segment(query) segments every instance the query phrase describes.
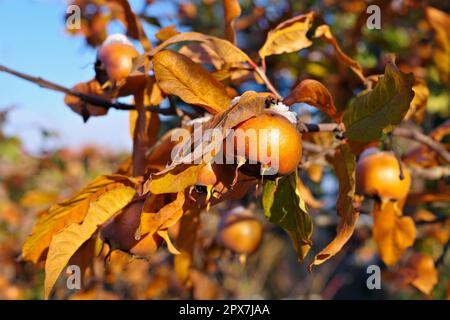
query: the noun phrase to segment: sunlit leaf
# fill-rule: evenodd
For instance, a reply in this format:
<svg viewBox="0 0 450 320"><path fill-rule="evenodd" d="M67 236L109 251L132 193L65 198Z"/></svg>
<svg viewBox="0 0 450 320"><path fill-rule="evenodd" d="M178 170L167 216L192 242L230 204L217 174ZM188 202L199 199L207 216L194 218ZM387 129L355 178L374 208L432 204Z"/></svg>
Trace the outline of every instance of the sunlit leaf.
<svg viewBox="0 0 450 320"><path fill-rule="evenodd" d="M238 0L223 0L225 27L225 38L229 41L234 44L236 44L235 19L239 17L241 14L241 8Z"/></svg>
<svg viewBox="0 0 450 320"><path fill-rule="evenodd" d="M68 225L74 223L81 223L87 213L90 203L106 192L118 188L125 186L133 186L134 182L127 177L119 175L111 175L107 176L101 176L97 178L70 199L55 205L39 216L38 222L35 225L31 234L26 240L23 246L22 257L26 260L36 263L43 258L42 255L48 247L53 236Z"/></svg>
<svg viewBox="0 0 450 320"><path fill-rule="evenodd" d="M313 19L315 12L309 12L309 13L296 16L279 24L276 28L270 31L264 44L259 51L259 55L263 59L268 56L285 53L295 52L308 47L313 43L306 36L312 24Z"/></svg>
<svg viewBox="0 0 450 320"><path fill-rule="evenodd" d="M449 14L430 6L426 7L426 16L430 24L435 32L435 46L433 54L433 58L439 73L441 80L445 83L450 83L450 16Z"/></svg>
<svg viewBox="0 0 450 320"><path fill-rule="evenodd" d="M412 89L415 77L411 74L405 74L398 70L393 62L389 62L386 66L385 73L373 90L360 96L356 97L351 105L345 112L343 117L343 121L346 127L346 136L351 140L363 142L369 142L380 138L383 130L386 128L398 125L402 120L408 110L414 95Z"/></svg>
<svg viewBox="0 0 450 320"><path fill-rule="evenodd" d="M231 99L228 96L224 86L213 77L208 71L185 56L176 52L167 50L159 53L154 56L153 61L155 74L158 84L165 93L179 96L183 100L187 103L201 106L213 114L217 113L226 109Z"/></svg>
<svg viewBox="0 0 450 320"><path fill-rule="evenodd" d="M123 186L109 191L99 196L98 199L90 203L88 211L85 218L81 224L73 223L63 229L53 237L50 244L45 267L45 298L48 298L53 287L60 274L71 258L75 253L97 230L100 225L104 223L116 213L128 204L132 199L137 191L133 188Z"/></svg>

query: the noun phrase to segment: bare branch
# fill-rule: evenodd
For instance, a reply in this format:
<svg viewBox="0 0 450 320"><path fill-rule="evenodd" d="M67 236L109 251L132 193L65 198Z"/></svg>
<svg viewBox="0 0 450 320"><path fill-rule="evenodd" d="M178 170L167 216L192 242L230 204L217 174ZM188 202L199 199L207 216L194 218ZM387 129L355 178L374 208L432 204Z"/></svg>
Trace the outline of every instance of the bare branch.
<svg viewBox="0 0 450 320"><path fill-rule="evenodd" d="M14 70L4 66L0 65L0 71L10 74L25 80L36 84L43 88L44 88L56 91L75 96L79 98L87 103L101 107L107 109L111 108L119 110L134 110L136 109L134 105L117 102L113 102L103 98L97 95L81 93L55 83L49 81L42 78L38 77L31 76L21 72ZM173 111L169 109L161 108L158 106L147 106L145 111L156 112L166 115L172 115Z"/></svg>
<svg viewBox="0 0 450 320"><path fill-rule="evenodd" d="M416 130L408 128L404 128L396 127L392 132L393 136L401 137L419 142L427 146L434 151L440 156L448 163L450 163L450 154L441 143L438 142L424 134Z"/></svg>

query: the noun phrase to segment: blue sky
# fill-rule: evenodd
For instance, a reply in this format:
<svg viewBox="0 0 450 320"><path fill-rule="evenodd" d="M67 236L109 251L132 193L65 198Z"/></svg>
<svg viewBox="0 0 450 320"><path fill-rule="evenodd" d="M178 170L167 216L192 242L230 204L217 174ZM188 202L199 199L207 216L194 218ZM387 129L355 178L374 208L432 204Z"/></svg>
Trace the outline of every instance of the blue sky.
<svg viewBox="0 0 450 320"><path fill-rule="evenodd" d="M42 77L68 87L78 82L91 79L94 75L92 64L95 60L95 50L86 46L82 37L73 37L65 33L63 17L67 7L67 2L63 0L0 0L0 64L33 75ZM23 140L26 149L36 153L41 147L40 129L56 130L59 134L59 138L52 146L79 146L87 143L104 145L114 150L129 150L131 146L128 128L128 116L126 112L110 110L107 116L91 118L86 124L63 103L63 94L42 88L4 73L0 73L0 110L12 105L16 106L9 116L6 130L7 134L20 136ZM131 1L132 5L141 4L143 1ZM119 30L117 26L111 26L111 32ZM155 30L147 30L151 33Z"/></svg>

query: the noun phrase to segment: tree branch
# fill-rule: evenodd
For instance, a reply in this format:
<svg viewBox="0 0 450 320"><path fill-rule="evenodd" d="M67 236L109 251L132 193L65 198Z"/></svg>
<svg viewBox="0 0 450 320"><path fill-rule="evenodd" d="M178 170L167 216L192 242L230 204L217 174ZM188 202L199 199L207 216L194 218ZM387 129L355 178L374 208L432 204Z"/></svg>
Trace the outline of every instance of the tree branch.
<svg viewBox="0 0 450 320"><path fill-rule="evenodd" d="M277 99L282 100L282 97L273 85L268 78L266 74L256 63L251 60L247 62L249 63L249 64L258 75L263 81L269 90L275 95Z"/></svg>
<svg viewBox="0 0 450 320"><path fill-rule="evenodd" d="M90 94L86 94L79 92L49 81L44 79L40 77L36 77L28 75L24 73L11 69L0 64L0 71L10 74L25 80L36 84L43 88L52 90L75 96L87 103L101 107L107 109L111 108L119 110L136 110L135 105L128 104L117 102L113 102L96 95ZM164 115L171 115L174 113L169 109L161 108L158 106L145 106L146 111L157 112Z"/></svg>
<svg viewBox="0 0 450 320"><path fill-rule="evenodd" d="M393 136L402 137L407 139L414 140L423 144L424 144L434 151L440 156L448 163L450 163L450 154L442 144L438 142L424 134L416 130L411 129L407 128L402 128L396 127L392 132Z"/></svg>

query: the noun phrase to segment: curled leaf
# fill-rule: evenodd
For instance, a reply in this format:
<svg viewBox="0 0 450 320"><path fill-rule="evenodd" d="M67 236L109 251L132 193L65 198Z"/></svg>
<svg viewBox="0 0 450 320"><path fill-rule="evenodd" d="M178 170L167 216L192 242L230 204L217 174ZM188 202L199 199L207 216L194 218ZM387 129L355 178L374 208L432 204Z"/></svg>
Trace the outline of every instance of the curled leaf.
<svg viewBox="0 0 450 320"><path fill-rule="evenodd" d="M313 43L309 40L306 35L312 24L313 18L315 14L313 11L306 14L299 15L283 22L274 29L269 32L266 40L259 52L261 59L263 59L267 56L285 53L295 52L308 47Z"/></svg>
<svg viewBox="0 0 450 320"><path fill-rule="evenodd" d="M330 27L327 25L320 25L315 31L314 38L321 38L333 46L338 60L343 63L351 69L364 83L367 81L363 73L363 71L359 63L351 58L342 51L331 31Z"/></svg>
<svg viewBox="0 0 450 320"><path fill-rule="evenodd" d="M339 191L336 206L337 213L339 217L339 222L337 228L337 233L334 239L323 249L314 258L310 265L310 269L315 265L319 265L337 254L347 242L353 233L359 214L353 206L353 199L355 192L355 168L356 164L355 160L355 156L351 154L348 146L344 145L339 148L331 161L335 170L339 183Z"/></svg>
<svg viewBox="0 0 450 320"><path fill-rule="evenodd" d="M428 21L435 32L435 47L433 53L433 58L441 79L444 83L449 84L450 82L450 15L447 13L430 6L426 7L426 16Z"/></svg>
<svg viewBox="0 0 450 320"><path fill-rule="evenodd" d="M241 14L241 8L238 0L223 0L225 23L225 38L229 41L234 44L236 44L235 19L239 17Z"/></svg>
<svg viewBox="0 0 450 320"><path fill-rule="evenodd" d="M336 123L341 123L341 118L337 113L336 107L335 107L332 95L329 91L323 84L318 81L310 79L307 79L300 82L283 101L287 105L291 105L295 103L306 103L314 106L334 119Z"/></svg>

